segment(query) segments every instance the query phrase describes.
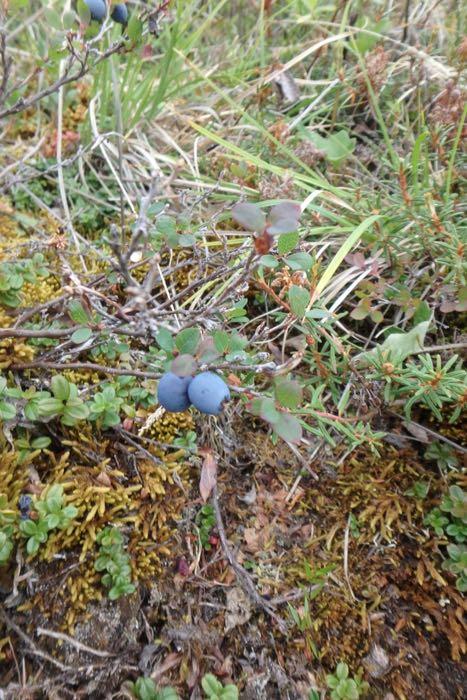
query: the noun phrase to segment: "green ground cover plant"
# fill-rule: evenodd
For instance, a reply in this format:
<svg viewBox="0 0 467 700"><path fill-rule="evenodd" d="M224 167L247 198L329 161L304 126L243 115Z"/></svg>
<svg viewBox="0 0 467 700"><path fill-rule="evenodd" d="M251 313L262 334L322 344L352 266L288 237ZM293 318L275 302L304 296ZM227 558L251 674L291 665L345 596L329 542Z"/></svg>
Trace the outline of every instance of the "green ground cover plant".
<svg viewBox="0 0 467 700"><path fill-rule="evenodd" d="M181 697L362 697L370 688L375 695L456 697L462 688L459 661L466 648L461 616L466 583L466 486L461 467L465 456L466 374L465 160L467 58L464 17L456 3L375 2L319 3L309 0L161 0L150 2L5 0L0 9L0 292L0 598L0 678L7 697L76 696L158 698ZM404 665L404 650L410 647L411 674Z"/></svg>

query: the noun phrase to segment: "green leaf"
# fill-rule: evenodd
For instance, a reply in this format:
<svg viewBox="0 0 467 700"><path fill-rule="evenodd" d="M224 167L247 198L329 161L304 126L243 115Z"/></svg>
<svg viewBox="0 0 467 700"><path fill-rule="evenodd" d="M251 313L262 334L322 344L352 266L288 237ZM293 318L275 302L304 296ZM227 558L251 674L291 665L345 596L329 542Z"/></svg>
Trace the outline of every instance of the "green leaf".
<svg viewBox="0 0 467 700"><path fill-rule="evenodd" d="M166 687L159 689L157 696L155 700L180 700L180 697L175 689L171 687L167 686Z"/></svg>
<svg viewBox="0 0 467 700"><path fill-rule="evenodd" d="M306 288L295 285L292 285L289 290L288 295L289 302L291 310L296 317L301 319L304 316L311 298L310 293Z"/></svg>
<svg viewBox="0 0 467 700"><path fill-rule="evenodd" d="M278 252L280 255L284 255L293 250L297 245L299 241L299 234L296 230L288 233L284 233L279 236L278 243Z"/></svg>
<svg viewBox="0 0 467 700"><path fill-rule="evenodd" d="M179 234L178 239L178 244L182 247L190 247L196 244L196 238L193 234L189 234L185 233L186 234Z"/></svg>
<svg viewBox="0 0 467 700"><path fill-rule="evenodd" d="M137 696L139 700L156 700L157 696L157 692L155 683L151 678L141 677L136 680L134 685Z"/></svg>
<svg viewBox="0 0 467 700"><path fill-rule="evenodd" d="M9 4L8 6L11 11L13 11L21 9L28 6L30 1L31 0L9 0Z"/></svg>
<svg viewBox="0 0 467 700"><path fill-rule="evenodd" d="M92 331L89 327L85 327L77 329L72 335L70 339L73 343L78 345L83 343L89 340L92 336Z"/></svg>
<svg viewBox="0 0 467 700"><path fill-rule="evenodd" d="M175 344L172 336L169 330L161 326L155 334L155 339L160 348L165 351L170 353L174 350Z"/></svg>
<svg viewBox="0 0 467 700"><path fill-rule="evenodd" d="M37 438L36 438L31 441L31 447L35 449L43 449L47 447L51 444L51 438L50 438L46 436L41 436Z"/></svg>
<svg viewBox="0 0 467 700"><path fill-rule="evenodd" d="M72 11L65 11L62 16L62 20L63 28L68 31L74 28L76 21L76 16L74 12Z"/></svg>
<svg viewBox="0 0 467 700"><path fill-rule="evenodd" d="M262 232L266 226L266 218L259 206L249 203L237 203L232 210L232 216L236 222L248 230L256 232Z"/></svg>
<svg viewBox="0 0 467 700"><path fill-rule="evenodd" d="M130 17L127 27L127 32L129 37L134 43L138 43L142 36L143 29L143 25L141 21L134 12Z"/></svg>
<svg viewBox="0 0 467 700"><path fill-rule="evenodd" d="M203 689L208 695L210 697L219 695L222 690L223 686L213 674L208 673L203 676L201 683Z"/></svg>
<svg viewBox="0 0 467 700"><path fill-rule="evenodd" d="M378 353L378 351L398 359L403 360L410 355L418 352L423 349L425 337L431 321L426 321L419 324L409 331L404 333L392 333L387 336L383 343L377 346L370 351L358 354L355 359L366 361L370 357Z"/></svg>
<svg viewBox="0 0 467 700"><path fill-rule="evenodd" d="M333 133L325 137L321 136L316 132L307 132L307 136L317 148L325 153L327 159L332 163L339 164L352 154L356 144L356 139L350 137L347 131L343 129L336 133Z"/></svg>
<svg viewBox="0 0 467 700"><path fill-rule="evenodd" d="M70 520L74 518L78 515L78 510L75 506L71 505L69 505L62 509L62 514L66 519Z"/></svg>
<svg viewBox="0 0 467 700"><path fill-rule="evenodd" d="M284 262L293 270L307 270L311 269L313 262L313 258L308 253L304 252L297 252L287 257Z"/></svg>
<svg viewBox="0 0 467 700"><path fill-rule="evenodd" d="M90 24L91 20L91 13L89 8L83 0L78 0L77 5L77 9L80 19L81 23L86 25Z"/></svg>
<svg viewBox="0 0 467 700"><path fill-rule="evenodd" d="M299 420L294 416L287 413L281 412L278 420L273 425L274 431L283 439L287 442L294 443L299 443L302 437L303 431Z"/></svg>
<svg viewBox="0 0 467 700"><path fill-rule="evenodd" d="M328 285L337 269L353 247L358 241L363 234L374 222L381 217L378 215L372 215L366 219L358 226L341 246L332 259L320 279L316 287L313 297L315 300Z"/></svg>
<svg viewBox="0 0 467 700"><path fill-rule="evenodd" d="M63 494L63 486L60 484L54 484L47 490L46 501L50 502L58 500L61 501Z"/></svg>
<svg viewBox="0 0 467 700"><path fill-rule="evenodd" d="M421 301L418 305L411 322L413 322L415 326L422 322L431 320L432 312L429 305L425 301Z"/></svg>
<svg viewBox="0 0 467 700"><path fill-rule="evenodd" d="M85 310L82 304L79 300L73 299L68 303L68 313L71 318L76 324L81 325L85 325L89 324L92 320L89 314Z"/></svg>
<svg viewBox="0 0 467 700"><path fill-rule="evenodd" d="M260 411L260 415L262 419L274 425L280 418L280 414L276 408L274 399L267 397L261 400Z"/></svg>
<svg viewBox="0 0 467 700"><path fill-rule="evenodd" d="M222 354L228 352L231 348L231 342L230 335L224 331L219 330L214 332L213 336L213 340L216 348L218 352Z"/></svg>
<svg viewBox="0 0 467 700"><path fill-rule="evenodd" d="M26 520L22 520L19 525L20 531L24 534L30 536L36 535L37 529L35 522L29 519Z"/></svg>
<svg viewBox="0 0 467 700"><path fill-rule="evenodd" d="M275 387L275 395L276 399L280 405L286 408L294 409L298 407L302 401L303 395L302 388L298 381L284 378L277 381Z"/></svg>
<svg viewBox="0 0 467 700"><path fill-rule="evenodd" d="M40 399L37 403L37 409L40 416L47 417L53 417L59 415L63 410L64 406L62 401L58 399L54 398L46 398L44 399Z"/></svg>
<svg viewBox="0 0 467 700"><path fill-rule="evenodd" d="M119 586L113 586L108 592L108 596L110 600L115 600L121 597L123 593L123 592Z"/></svg>
<svg viewBox="0 0 467 700"><path fill-rule="evenodd" d="M33 537L31 537L27 542L26 547L27 553L31 555L37 553L40 544L39 540Z"/></svg>
<svg viewBox="0 0 467 700"><path fill-rule="evenodd" d="M89 409L84 403L80 401L74 405L68 405L65 407L61 421L64 425L68 425L72 426L77 422L84 420L89 416Z"/></svg>
<svg viewBox="0 0 467 700"><path fill-rule="evenodd" d="M61 375L55 375L51 381L51 388L55 398L61 401L66 401L70 396L70 384L66 378Z"/></svg>
<svg viewBox="0 0 467 700"><path fill-rule="evenodd" d="M56 30L62 30L62 19L59 13L52 8L46 7L44 10L44 15L48 26Z"/></svg>
<svg viewBox="0 0 467 700"><path fill-rule="evenodd" d="M186 328L178 333L175 339L175 344L177 348L181 354L194 354L198 346L200 339L200 331L196 328Z"/></svg>
<svg viewBox="0 0 467 700"><path fill-rule="evenodd" d="M347 664L343 662L339 662L336 668L336 675L339 680L344 680L348 678L349 670Z"/></svg>
<svg viewBox="0 0 467 700"><path fill-rule="evenodd" d="M279 261L272 255L262 255L259 261L260 265L270 269L273 269L279 266Z"/></svg>
<svg viewBox="0 0 467 700"><path fill-rule="evenodd" d="M0 420L12 420L16 414L16 410L14 406L2 401L0 404Z"/></svg>
<svg viewBox="0 0 467 700"><path fill-rule="evenodd" d="M46 518L47 527L50 529L54 529L55 528L59 525L60 521L60 516L54 513L50 513Z"/></svg>

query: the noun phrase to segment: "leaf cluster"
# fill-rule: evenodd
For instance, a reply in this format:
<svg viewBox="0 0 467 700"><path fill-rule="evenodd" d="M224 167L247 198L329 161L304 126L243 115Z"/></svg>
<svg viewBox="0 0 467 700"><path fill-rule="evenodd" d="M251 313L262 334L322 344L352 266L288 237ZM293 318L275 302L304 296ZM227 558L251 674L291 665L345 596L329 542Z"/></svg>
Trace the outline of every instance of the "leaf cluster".
<svg viewBox="0 0 467 700"><path fill-rule="evenodd" d="M202 506L198 512L195 521L198 527L199 537L203 548L208 551L212 548L209 540L216 523L216 519L213 506L209 503Z"/></svg>
<svg viewBox="0 0 467 700"><path fill-rule="evenodd" d="M15 529L15 513L9 508L5 494L0 496L0 566L6 564L9 560L14 546L13 537Z"/></svg>
<svg viewBox="0 0 467 700"><path fill-rule="evenodd" d="M66 505L64 499L63 488L60 484L56 484L47 489L42 498L34 503L34 509L37 519L28 518L20 522L19 529L23 536L27 537L26 548L28 554L33 555L37 553L41 544L46 542L51 531L57 529L63 530L69 527L72 520L77 516L78 512L76 508L72 505Z"/></svg>
<svg viewBox="0 0 467 700"><path fill-rule="evenodd" d="M59 417L62 424L68 426L73 426L89 417L89 410L85 403L78 395L78 389L76 385L69 382L63 375L55 375L51 380L51 385L52 395L48 392L41 392L42 396L37 401L37 417L46 419L50 419Z"/></svg>
<svg viewBox="0 0 467 700"><path fill-rule="evenodd" d="M153 680L148 677L141 677L131 684L131 690L137 700L180 700L180 697L175 689L168 686L161 688L157 688Z"/></svg>
<svg viewBox="0 0 467 700"><path fill-rule="evenodd" d="M331 696L332 700L339 700L343 699L350 700L356 700L366 693L369 688L369 684L362 680L360 671L355 678L349 678L349 669L346 663L341 662L337 665L336 670L333 674L329 674L326 679L327 685L331 690Z"/></svg>
<svg viewBox="0 0 467 700"><path fill-rule="evenodd" d="M97 542L99 546L99 553L94 565L95 570L99 572L105 571L102 580L103 584L109 588L108 595L109 599L115 600L123 596L133 593L136 589L135 585L131 582L131 572L130 559L124 548L123 537L121 531L116 527L108 526L101 531L97 536Z"/></svg>
<svg viewBox="0 0 467 700"><path fill-rule="evenodd" d="M203 676L201 683L203 689L207 700L238 700L239 694L236 685L230 684L223 686L222 683L212 674L208 673Z"/></svg>
<svg viewBox="0 0 467 700"><path fill-rule="evenodd" d="M46 265L44 256L40 253L35 253L31 259L20 260L13 262L6 262L0 263L0 304L10 307L15 308L21 303L21 290L25 282L36 283L39 279L49 276L49 271Z"/></svg>

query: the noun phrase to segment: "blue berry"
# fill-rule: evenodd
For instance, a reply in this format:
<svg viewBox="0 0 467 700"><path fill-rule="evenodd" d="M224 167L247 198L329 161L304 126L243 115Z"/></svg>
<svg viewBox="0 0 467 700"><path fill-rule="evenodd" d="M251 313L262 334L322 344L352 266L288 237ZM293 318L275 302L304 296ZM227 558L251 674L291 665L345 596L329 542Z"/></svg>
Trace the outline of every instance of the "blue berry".
<svg viewBox="0 0 467 700"><path fill-rule="evenodd" d="M83 0L89 9L91 13L91 19L98 21L102 21L106 15L106 5L104 0Z"/></svg>
<svg viewBox="0 0 467 700"><path fill-rule="evenodd" d="M157 395L159 403L169 412L184 412L190 405L190 401L187 392L189 386L192 381L192 377L180 377L171 372L167 372L161 378L159 382Z"/></svg>
<svg viewBox="0 0 467 700"><path fill-rule="evenodd" d="M20 519L24 520L29 518L30 511L32 506L32 500L31 496L25 494L21 494L18 500L18 507L20 511Z"/></svg>
<svg viewBox="0 0 467 700"><path fill-rule="evenodd" d="M123 25L126 25L128 20L128 11L126 5L123 3L119 3L114 5L112 9L111 16L112 20Z"/></svg>
<svg viewBox="0 0 467 700"><path fill-rule="evenodd" d="M193 379L188 388L188 395L191 402L200 412L207 414L217 415L222 411L224 402L230 400L230 393L227 385L216 373L206 371L199 374Z"/></svg>
<svg viewBox="0 0 467 700"><path fill-rule="evenodd" d="M18 506L21 511L25 510L28 511L31 507L32 503L32 499L31 496L25 494L21 494L18 500Z"/></svg>

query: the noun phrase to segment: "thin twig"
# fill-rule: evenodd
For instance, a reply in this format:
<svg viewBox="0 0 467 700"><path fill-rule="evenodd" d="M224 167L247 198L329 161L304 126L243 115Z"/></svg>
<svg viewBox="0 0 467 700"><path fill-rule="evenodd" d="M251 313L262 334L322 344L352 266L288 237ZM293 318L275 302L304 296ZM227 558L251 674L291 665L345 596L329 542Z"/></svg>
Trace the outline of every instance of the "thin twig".
<svg viewBox="0 0 467 700"><path fill-rule="evenodd" d="M62 663L47 653L38 648L31 638L8 616L5 611L0 608L0 619L5 623L7 627L14 631L26 644L34 655L45 660L59 668L62 671L76 671L73 668Z"/></svg>
<svg viewBox="0 0 467 700"><path fill-rule="evenodd" d="M33 362L14 365L9 365L9 370L16 371L22 371L28 369L52 369L56 370L81 369L119 376L134 376L149 379L158 379L162 376L160 373L140 371L142 370L123 369L103 366L95 363L79 362L70 363L50 362Z"/></svg>
<svg viewBox="0 0 467 700"><path fill-rule="evenodd" d="M27 109L48 96L55 93L62 87L70 83L75 82L82 78L91 69L113 54L119 51L124 45L124 41L122 40L113 45L99 56L92 66L89 66L87 62L90 50L86 49L84 56L80 58L81 67L76 72L70 73L75 63L75 57L71 58L65 70L52 84L27 98L21 97L10 107L0 112L0 120Z"/></svg>
<svg viewBox="0 0 467 700"><path fill-rule="evenodd" d="M448 444L458 451L464 453L462 454L467 454L467 449L457 443L453 441L441 434L411 419L408 421L402 416L396 412L386 408L385 412L399 419L403 422L408 422L412 423L423 430L430 435L434 437L439 440Z"/></svg>
<svg viewBox="0 0 467 700"><path fill-rule="evenodd" d="M80 651L103 658L116 657L115 653L94 649L82 643L66 634L39 627L37 630L37 635L42 637L42 635L63 641L73 646Z"/></svg>
<svg viewBox="0 0 467 700"><path fill-rule="evenodd" d="M348 565L348 551L349 545L350 523L350 513L349 515L344 535L344 573L345 577L348 587L350 593L353 600L356 601L356 598L353 591L350 580Z"/></svg>
<svg viewBox="0 0 467 700"><path fill-rule="evenodd" d="M0 329L0 338L43 338L56 339L69 337L76 331L87 326L73 326L67 329L28 329L12 327L8 328ZM120 335L125 335L135 337L146 337L147 333L141 331L137 331L121 328L110 328L106 331Z"/></svg>

